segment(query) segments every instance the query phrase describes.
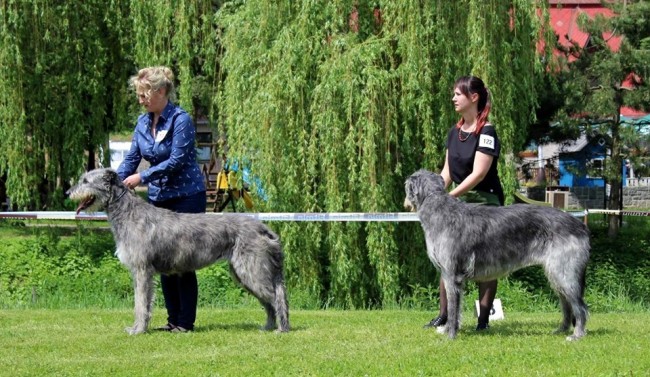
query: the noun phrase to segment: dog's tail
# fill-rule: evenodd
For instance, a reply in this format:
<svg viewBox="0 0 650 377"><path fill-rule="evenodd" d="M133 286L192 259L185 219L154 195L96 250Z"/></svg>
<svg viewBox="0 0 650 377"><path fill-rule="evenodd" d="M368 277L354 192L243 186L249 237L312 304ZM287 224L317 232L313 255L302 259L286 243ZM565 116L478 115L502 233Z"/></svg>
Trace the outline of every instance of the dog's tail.
<svg viewBox="0 0 650 377"><path fill-rule="evenodd" d="M288 332L290 328L289 321L289 312L288 303L285 284L284 281L283 274L281 274L274 280L274 290L275 296L274 305L275 309L278 319L279 324L278 329L281 332Z"/></svg>
<svg viewBox="0 0 650 377"><path fill-rule="evenodd" d="M587 264L585 261L585 263L582 267L579 278L580 280L580 300L581 307L584 312L585 317L589 317L588 306L584 301L584 297L586 288L586 280ZM590 245L588 244L586 248L587 248L587 254L591 253L590 252Z"/></svg>
<svg viewBox="0 0 650 377"><path fill-rule="evenodd" d="M278 329L281 332L288 332L290 328L289 321L289 309L284 274L284 256L281 243L280 244L279 236L269 230L268 236L270 241L275 244L271 247L275 250L271 254L272 263L274 264L277 272L273 278L274 300L274 306L279 324Z"/></svg>
<svg viewBox="0 0 650 377"><path fill-rule="evenodd" d="M289 321L289 312L287 295L284 277L284 256L279 236L274 232L265 226L259 229L259 235L265 239L267 243L268 257L267 261L272 265L271 269L275 271L272 279L274 299L272 304L275 310L279 323L278 330L281 332L288 332L290 328Z"/></svg>

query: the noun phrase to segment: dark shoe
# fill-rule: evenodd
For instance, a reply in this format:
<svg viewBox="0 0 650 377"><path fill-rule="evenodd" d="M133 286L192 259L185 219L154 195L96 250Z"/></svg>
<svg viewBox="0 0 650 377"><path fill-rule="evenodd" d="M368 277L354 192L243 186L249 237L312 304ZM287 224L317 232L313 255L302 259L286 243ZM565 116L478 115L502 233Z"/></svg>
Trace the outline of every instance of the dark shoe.
<svg viewBox="0 0 650 377"><path fill-rule="evenodd" d="M479 323L476 328L476 331L480 331L489 330L489 324L487 323Z"/></svg>
<svg viewBox="0 0 650 377"><path fill-rule="evenodd" d="M191 329L187 329L180 326L176 326L170 331L173 333L186 333L192 331Z"/></svg>
<svg viewBox="0 0 650 377"><path fill-rule="evenodd" d="M444 315L443 316L439 316L431 320L428 324L424 325L424 328L429 328L440 327L446 325L447 321L447 317L448 316Z"/></svg>
<svg viewBox="0 0 650 377"><path fill-rule="evenodd" d="M168 323L167 324L161 327L156 328L155 330L158 331L164 331L169 332L173 331L177 328L175 325Z"/></svg>

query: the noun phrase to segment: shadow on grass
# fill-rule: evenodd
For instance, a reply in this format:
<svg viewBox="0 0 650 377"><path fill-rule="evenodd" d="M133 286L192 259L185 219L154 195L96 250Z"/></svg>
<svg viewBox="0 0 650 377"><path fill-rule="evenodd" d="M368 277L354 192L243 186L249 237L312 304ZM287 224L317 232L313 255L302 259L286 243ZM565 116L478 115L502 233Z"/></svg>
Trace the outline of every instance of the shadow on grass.
<svg viewBox="0 0 650 377"><path fill-rule="evenodd" d="M242 332L246 332L257 331L262 332L275 333L275 331L270 331L262 330L263 324L261 323L252 323L216 323L199 326L195 326L194 332L210 332L215 331ZM291 327L289 332L301 331L303 327Z"/></svg>
<svg viewBox="0 0 650 377"><path fill-rule="evenodd" d="M464 333L482 336L545 336L549 335L564 336L569 335L573 333L573 326L568 331L557 333L555 332L559 327L561 321L543 320L545 321L529 321L525 322L517 321L493 321L489 330L476 332L473 328L465 327ZM610 335L618 331L614 329L608 328L602 328L590 329L588 320L586 328L587 336Z"/></svg>

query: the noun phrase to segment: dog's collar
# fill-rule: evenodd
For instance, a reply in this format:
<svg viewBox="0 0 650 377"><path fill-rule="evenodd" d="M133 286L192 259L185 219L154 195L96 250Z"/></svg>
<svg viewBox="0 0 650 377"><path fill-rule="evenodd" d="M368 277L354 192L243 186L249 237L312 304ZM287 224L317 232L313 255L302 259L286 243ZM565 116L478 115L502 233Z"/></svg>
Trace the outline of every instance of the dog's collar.
<svg viewBox="0 0 650 377"><path fill-rule="evenodd" d="M121 199L129 190L128 189L124 189L116 198L111 201L111 203L115 203Z"/></svg>

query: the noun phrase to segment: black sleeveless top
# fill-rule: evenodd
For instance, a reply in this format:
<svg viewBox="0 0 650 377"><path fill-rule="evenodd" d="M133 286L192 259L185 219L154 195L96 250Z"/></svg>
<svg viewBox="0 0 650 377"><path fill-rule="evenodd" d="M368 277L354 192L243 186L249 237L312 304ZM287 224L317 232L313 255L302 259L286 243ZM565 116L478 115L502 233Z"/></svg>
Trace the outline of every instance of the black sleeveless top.
<svg viewBox="0 0 650 377"><path fill-rule="evenodd" d="M497 195L501 203L504 204L504 197L503 190L498 175L497 165L500 152L500 142L497 136L495 128L487 122L481 130L480 134L470 133L466 133L453 126L448 133L447 144L449 171L452 181L459 184L472 173L476 150L494 157L488 172L484 179L473 188L477 190L483 191Z"/></svg>

